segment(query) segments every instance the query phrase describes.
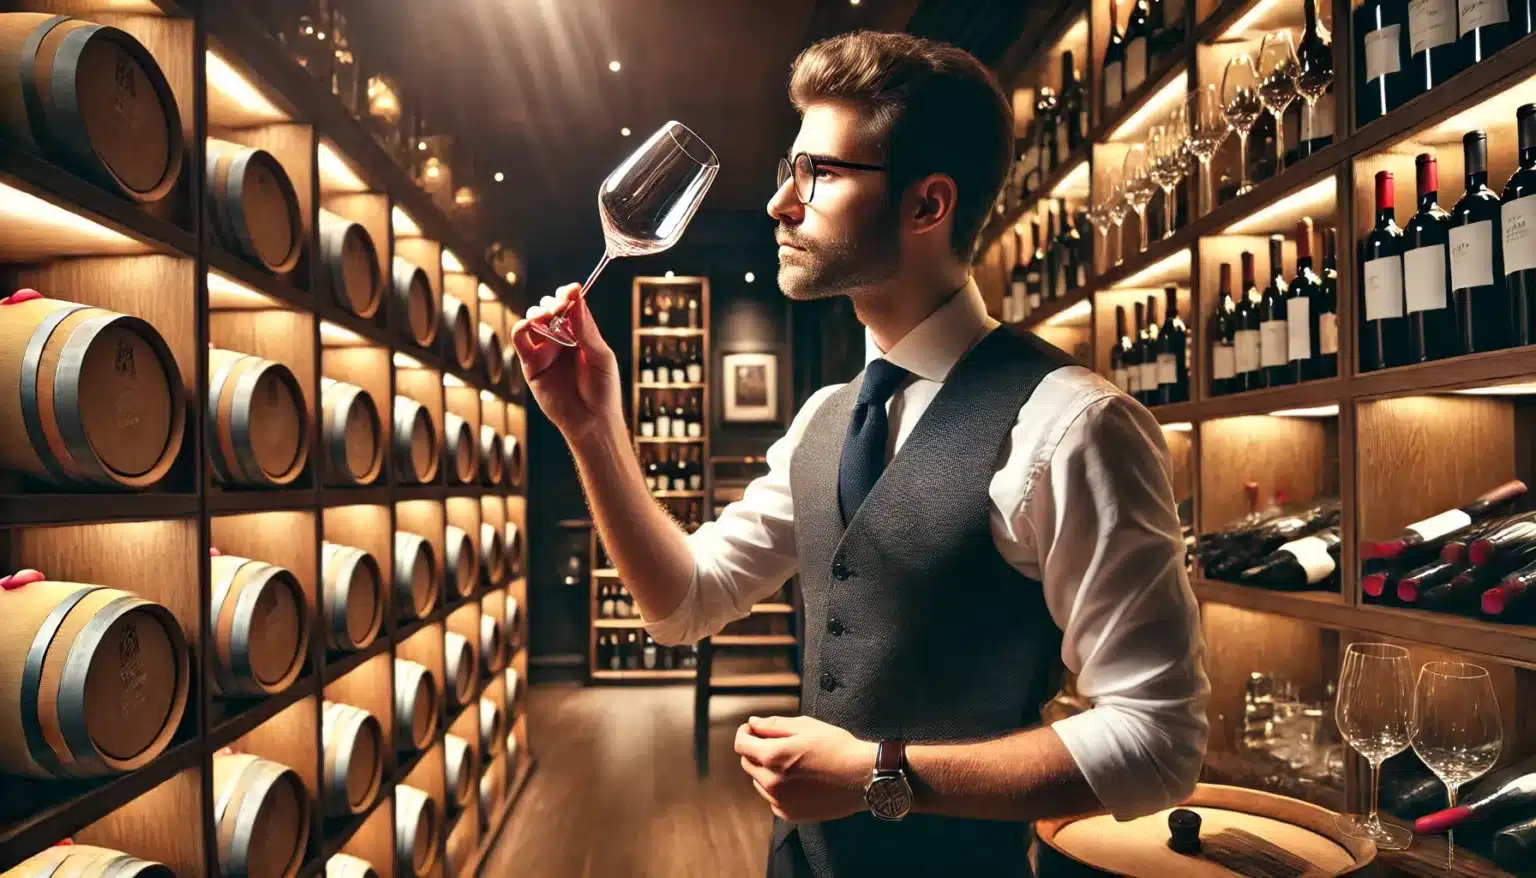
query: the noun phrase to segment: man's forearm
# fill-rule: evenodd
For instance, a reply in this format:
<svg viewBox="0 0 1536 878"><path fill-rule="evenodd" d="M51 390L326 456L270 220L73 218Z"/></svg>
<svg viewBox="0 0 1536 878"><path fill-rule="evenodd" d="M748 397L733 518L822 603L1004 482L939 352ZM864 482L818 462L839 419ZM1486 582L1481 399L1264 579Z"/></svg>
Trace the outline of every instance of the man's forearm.
<svg viewBox="0 0 1536 878"><path fill-rule="evenodd" d="M909 744L906 750L916 812L968 818L1004 820L1033 820L1047 817L1090 812L1102 807L1061 738L1048 727L1038 727L986 741L950 744Z"/></svg>
<svg viewBox="0 0 1536 878"><path fill-rule="evenodd" d="M681 604L692 577L693 557L683 531L657 504L647 490L630 440L621 423L570 443L597 530L608 553L621 573L626 590L635 598L644 616L655 619L666 617Z"/></svg>

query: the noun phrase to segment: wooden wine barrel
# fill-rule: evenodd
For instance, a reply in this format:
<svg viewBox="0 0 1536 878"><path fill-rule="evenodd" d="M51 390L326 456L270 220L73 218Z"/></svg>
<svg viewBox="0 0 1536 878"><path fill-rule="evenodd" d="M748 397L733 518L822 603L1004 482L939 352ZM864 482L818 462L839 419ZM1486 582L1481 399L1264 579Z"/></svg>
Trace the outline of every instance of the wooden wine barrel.
<svg viewBox="0 0 1536 878"><path fill-rule="evenodd" d="M515 717L518 709L518 699L521 694L520 675L516 668L508 667L504 673L504 682L506 690L509 717Z"/></svg>
<svg viewBox="0 0 1536 878"><path fill-rule="evenodd" d="M226 696L270 695L285 690L301 673L306 659L308 639L308 607L302 588L291 572L274 565L233 555L221 555L210 558L210 570L215 663L214 669L215 693Z"/></svg>
<svg viewBox="0 0 1536 878"><path fill-rule="evenodd" d="M487 379L492 387L500 386L504 377L504 360L500 335L495 328L482 321L478 328L478 344L480 357L484 365Z"/></svg>
<svg viewBox="0 0 1536 878"><path fill-rule="evenodd" d="M502 449L504 477L504 484L513 487L518 487L522 485L524 476L523 462L524 458L522 447L515 435L508 434L502 437Z"/></svg>
<svg viewBox="0 0 1536 878"><path fill-rule="evenodd" d="M205 140L208 201L212 229L225 248L258 267L273 273L289 272L297 263L303 246L304 237L299 200L290 178L275 157L263 150L210 137Z"/></svg>
<svg viewBox="0 0 1536 878"><path fill-rule="evenodd" d="M222 875L255 878L289 878L297 874L304 858L310 825L308 794L298 774L287 766L248 754L221 754L213 758L213 783L218 863Z"/></svg>
<svg viewBox="0 0 1536 878"><path fill-rule="evenodd" d="M168 345L154 328L139 318L59 300L38 298L5 306L0 326L0 466L64 484L144 488L160 482L175 461L182 445L186 416L182 378ZM0 23L13 16L0 13Z"/></svg>
<svg viewBox="0 0 1536 878"><path fill-rule="evenodd" d="M449 700L453 705L460 706L467 704L473 691L477 667L475 643L455 632L450 631L445 633L445 665Z"/></svg>
<svg viewBox="0 0 1536 878"><path fill-rule="evenodd" d="M520 603L516 597L508 595L506 599L506 605L503 628L504 636L509 656L515 653L522 646Z"/></svg>
<svg viewBox="0 0 1536 878"><path fill-rule="evenodd" d="M464 530L449 524L445 530L445 575L450 593L463 597L473 594L477 581L478 561L475 543Z"/></svg>
<svg viewBox="0 0 1536 878"><path fill-rule="evenodd" d="M438 858L440 824L436 804L426 793L414 787L402 784L395 787L395 835L397 859L402 870L413 876L424 876L430 873Z"/></svg>
<svg viewBox="0 0 1536 878"><path fill-rule="evenodd" d="M438 310L434 301L434 294L430 279L423 269L398 256L392 262L390 295L392 306L390 319L394 324L405 328L407 336L420 347L431 349L438 333Z"/></svg>
<svg viewBox="0 0 1536 878"><path fill-rule="evenodd" d="M127 591L93 585L45 580L0 593L0 618L6 619L0 639L0 713L0 772L40 778L96 777L126 772L146 765L165 749L185 712L190 678L188 651L182 627L168 609Z"/></svg>
<svg viewBox="0 0 1536 878"><path fill-rule="evenodd" d="M0 75L0 132L8 142L45 157L135 201L148 204L166 197L179 177L185 149L182 125L175 98L163 73L145 46L123 30L68 17L36 13L0 14L0 53L6 60Z"/></svg>
<svg viewBox="0 0 1536 878"><path fill-rule="evenodd" d="M435 679L426 667L416 662L404 659L396 659L394 670L394 729L397 749L409 751L422 749L430 744L437 728L438 714L438 690Z"/></svg>
<svg viewBox="0 0 1536 878"><path fill-rule="evenodd" d="M379 263L375 242L363 226L322 208L319 212L319 257L327 287L335 304L347 311L365 319L372 318L379 309L381 297L381 283Z"/></svg>
<svg viewBox="0 0 1536 878"><path fill-rule="evenodd" d="M474 483L478 465L478 449L472 427L463 419L451 412L445 413L444 448L449 468L447 475L450 484L467 485Z"/></svg>
<svg viewBox="0 0 1536 878"><path fill-rule="evenodd" d="M485 667L492 674L500 672L506 665L505 643L501 621L493 615L483 613L480 618L480 654Z"/></svg>
<svg viewBox="0 0 1536 878"><path fill-rule="evenodd" d="M381 417L370 393L358 386L322 377L322 407L321 444L327 483L342 486L358 486L372 484L381 473L384 445Z"/></svg>
<svg viewBox="0 0 1536 878"><path fill-rule="evenodd" d="M420 619L429 614L437 599L439 581L434 546L425 538L409 532L396 532L394 544L394 597L397 608L397 619Z"/></svg>
<svg viewBox="0 0 1536 878"><path fill-rule="evenodd" d="M506 761L509 766L514 766L514 772L517 762L519 748L519 744L517 739L515 730L509 730L505 740L505 753Z"/></svg>
<svg viewBox="0 0 1536 878"><path fill-rule="evenodd" d="M488 755L496 755L502 751L506 732L503 708L491 698L481 698L479 706L481 746Z"/></svg>
<svg viewBox="0 0 1536 878"><path fill-rule="evenodd" d="M1040 841L1038 878L1093 875L1122 875L1134 878L1164 878L1172 875L1193 878L1255 874L1242 868L1243 858L1254 850L1309 863L1306 875L1352 876L1365 874L1377 854L1374 844L1350 838L1336 828L1332 811L1294 799L1245 788L1201 783L1181 806L1200 815L1201 852L1189 855L1176 853L1168 847L1170 809L1122 823L1107 814L1041 820L1035 826Z"/></svg>
<svg viewBox="0 0 1536 878"><path fill-rule="evenodd" d="M427 484L436 477L440 450L437 430L430 413L420 402L410 398L396 395L394 407L393 456L396 471L402 482L409 484Z"/></svg>
<svg viewBox="0 0 1536 878"><path fill-rule="evenodd" d="M322 730L324 750L323 798L326 815L334 817L360 813L370 806L379 792L383 769L383 754L385 745L382 728L378 720L367 711L351 705L325 701Z"/></svg>
<svg viewBox="0 0 1536 878"><path fill-rule="evenodd" d="M473 785L478 772L476 754L467 741L457 735L450 733L444 736L446 763L446 786L449 800L460 808L469 804L475 789Z"/></svg>
<svg viewBox="0 0 1536 878"><path fill-rule="evenodd" d="M381 627L383 616L383 591L382 574L376 561L369 553L357 548L324 541L322 549L322 572L326 643L333 649L345 651L361 650L374 641Z"/></svg>
<svg viewBox="0 0 1536 878"><path fill-rule="evenodd" d="M378 874L369 862L358 857L342 853L338 853L331 856L326 863L325 878L378 878Z"/></svg>
<svg viewBox="0 0 1536 878"><path fill-rule="evenodd" d="M31 857L14 867L0 874L0 878L71 878L77 876L95 878L176 878L174 871L164 864L141 859L119 851L95 846L74 843L49 848Z"/></svg>
<svg viewBox="0 0 1536 878"><path fill-rule="evenodd" d="M480 777L478 802L479 816L482 826L487 826L499 803L500 795L499 772L494 764Z"/></svg>
<svg viewBox="0 0 1536 878"><path fill-rule="evenodd" d="M483 481L488 485L495 486L503 484L506 476L505 459L503 455L501 437L492 426L483 424L480 428L480 440L478 446L479 467Z"/></svg>
<svg viewBox="0 0 1536 878"><path fill-rule="evenodd" d="M503 346L503 372L509 392L516 396L519 392L523 378L520 366L517 359L515 348L510 342Z"/></svg>
<svg viewBox="0 0 1536 878"><path fill-rule="evenodd" d="M485 588L493 588L500 585L505 567L505 557L502 530L488 522L482 522L480 540L480 581Z"/></svg>
<svg viewBox="0 0 1536 878"><path fill-rule="evenodd" d="M523 549L520 529L516 522L508 522L505 528L505 534L503 545L505 574L509 577L519 577L522 573Z"/></svg>
<svg viewBox="0 0 1536 878"><path fill-rule="evenodd" d="M310 427L306 400L295 375L285 365L234 351L215 349L208 351L209 384L207 410L207 440L213 472L221 483L260 486L284 486L296 480L307 462Z"/></svg>
<svg viewBox="0 0 1536 878"><path fill-rule="evenodd" d="M475 329L469 309L463 302L451 295L444 295L440 306L441 326L437 340L438 351L445 360L465 370L474 369L478 346Z"/></svg>

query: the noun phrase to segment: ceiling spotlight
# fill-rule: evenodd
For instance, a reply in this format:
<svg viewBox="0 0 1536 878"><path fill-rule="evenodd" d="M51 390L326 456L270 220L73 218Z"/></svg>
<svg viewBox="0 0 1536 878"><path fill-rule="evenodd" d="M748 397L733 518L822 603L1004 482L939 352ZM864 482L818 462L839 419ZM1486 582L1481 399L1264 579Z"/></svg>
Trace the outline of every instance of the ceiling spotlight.
<svg viewBox="0 0 1536 878"><path fill-rule="evenodd" d="M621 136L626 137L631 136L631 129L627 127L621 127Z"/></svg>
<svg viewBox="0 0 1536 878"><path fill-rule="evenodd" d="M755 275L753 272L749 271L745 273L744 279L746 283L753 283L755 280Z"/></svg>
<svg viewBox="0 0 1536 878"><path fill-rule="evenodd" d="M851 6L860 6L860 0L849 0Z"/></svg>
<svg viewBox="0 0 1536 878"><path fill-rule="evenodd" d="M427 143L423 140L418 141L417 147L419 151L427 151L428 147Z"/></svg>
<svg viewBox="0 0 1536 878"><path fill-rule="evenodd" d="M671 270L665 271L665 277L670 278L675 277L675 271Z"/></svg>
<svg viewBox="0 0 1536 878"><path fill-rule="evenodd" d="M621 64L618 60L610 61L608 66L611 72L619 72L621 69Z"/></svg>
<svg viewBox="0 0 1536 878"><path fill-rule="evenodd" d="M494 174L493 178L495 182L499 183L504 181L505 177L504 173L499 171Z"/></svg>

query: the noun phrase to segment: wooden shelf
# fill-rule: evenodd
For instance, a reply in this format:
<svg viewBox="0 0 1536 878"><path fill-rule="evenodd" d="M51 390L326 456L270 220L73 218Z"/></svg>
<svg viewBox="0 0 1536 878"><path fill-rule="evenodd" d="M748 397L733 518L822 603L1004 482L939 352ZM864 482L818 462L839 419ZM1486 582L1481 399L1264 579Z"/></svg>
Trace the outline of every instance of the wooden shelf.
<svg viewBox="0 0 1536 878"><path fill-rule="evenodd" d="M279 488L281 489L212 490L206 498L207 509L210 513L219 514L308 509L312 509L319 505L319 493L313 488Z"/></svg>
<svg viewBox="0 0 1536 878"><path fill-rule="evenodd" d="M652 670L639 669L615 671L609 670L592 670L591 677L596 680L627 681L663 681L692 680L696 675L694 669Z"/></svg>
<svg viewBox="0 0 1536 878"><path fill-rule="evenodd" d="M678 499L701 498L705 496L707 492L703 491L652 491L652 497L662 499Z"/></svg>
<svg viewBox="0 0 1536 878"><path fill-rule="evenodd" d="M334 659L328 658L323 668L323 681L327 685L346 675L376 656L392 652L393 643L380 632L380 636L366 648L356 652L340 654Z"/></svg>
<svg viewBox="0 0 1536 878"><path fill-rule="evenodd" d="M706 334L707 330L699 328L680 328L643 327L634 330L635 334L642 337L699 337Z"/></svg>
<svg viewBox="0 0 1536 878"><path fill-rule="evenodd" d="M35 525L86 524L106 522L194 517L201 513L201 501L194 493L37 493L0 495L0 527Z"/></svg>
<svg viewBox="0 0 1536 878"><path fill-rule="evenodd" d="M704 437L693 438L655 437L651 437L635 436L635 441L639 443L650 444L702 444L707 441Z"/></svg>
<svg viewBox="0 0 1536 878"><path fill-rule="evenodd" d="M241 709L217 723L210 723L209 737L211 750L216 750L232 743L293 705L306 698L316 694L318 690L315 675L306 672L287 689L274 695L258 699L219 700L224 706L241 705Z"/></svg>
<svg viewBox="0 0 1536 878"><path fill-rule="evenodd" d="M619 578L620 574L616 568L600 568L593 571L593 576L600 578Z"/></svg>
<svg viewBox="0 0 1536 878"><path fill-rule="evenodd" d="M1058 299L1042 303L1040 307L1031 311L1024 321L1013 325L1021 331L1028 331L1048 323L1051 319L1092 298L1094 287L1091 285L1074 291Z"/></svg>
<svg viewBox="0 0 1536 878"><path fill-rule="evenodd" d="M593 627L603 629L637 629L646 627L642 619L619 618L599 618L593 620Z"/></svg>
<svg viewBox="0 0 1536 878"><path fill-rule="evenodd" d="M734 648L764 648L791 647L796 645L797 641L793 635L785 634L718 634L711 637L712 644L717 647Z"/></svg>
<svg viewBox="0 0 1536 878"><path fill-rule="evenodd" d="M786 603L759 603L752 606L751 611L754 614L792 614L794 611L793 605Z"/></svg>
<svg viewBox="0 0 1536 878"><path fill-rule="evenodd" d="M642 390L658 390L662 391L669 390L701 390L706 388L707 384L702 382L678 383L644 382L637 382L635 386Z"/></svg>

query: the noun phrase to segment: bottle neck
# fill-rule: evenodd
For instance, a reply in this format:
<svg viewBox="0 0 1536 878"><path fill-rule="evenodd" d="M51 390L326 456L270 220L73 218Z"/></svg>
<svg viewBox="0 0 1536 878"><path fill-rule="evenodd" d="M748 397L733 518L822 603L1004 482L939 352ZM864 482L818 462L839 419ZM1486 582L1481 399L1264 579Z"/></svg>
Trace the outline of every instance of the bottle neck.
<svg viewBox="0 0 1536 878"><path fill-rule="evenodd" d="M1438 201L1438 190L1432 189L1419 193L1417 201L1418 203L1418 208L1420 212L1428 212L1436 206Z"/></svg>
<svg viewBox="0 0 1536 878"><path fill-rule="evenodd" d="M1536 142L1533 142L1530 146L1522 146L1519 155L1519 163L1521 168L1536 168ZM1536 134L1532 135L1531 140L1536 141Z"/></svg>
<svg viewBox="0 0 1536 878"><path fill-rule="evenodd" d="M1395 222L1395 210L1390 206L1380 207L1377 211L1376 224L1379 229Z"/></svg>
<svg viewBox="0 0 1536 878"><path fill-rule="evenodd" d="M1315 35L1318 29L1316 0L1305 0L1304 5L1305 35Z"/></svg>
<svg viewBox="0 0 1536 878"><path fill-rule="evenodd" d="M1485 170L1468 171L1465 177L1467 191L1471 191L1479 189L1487 188L1488 172Z"/></svg>

